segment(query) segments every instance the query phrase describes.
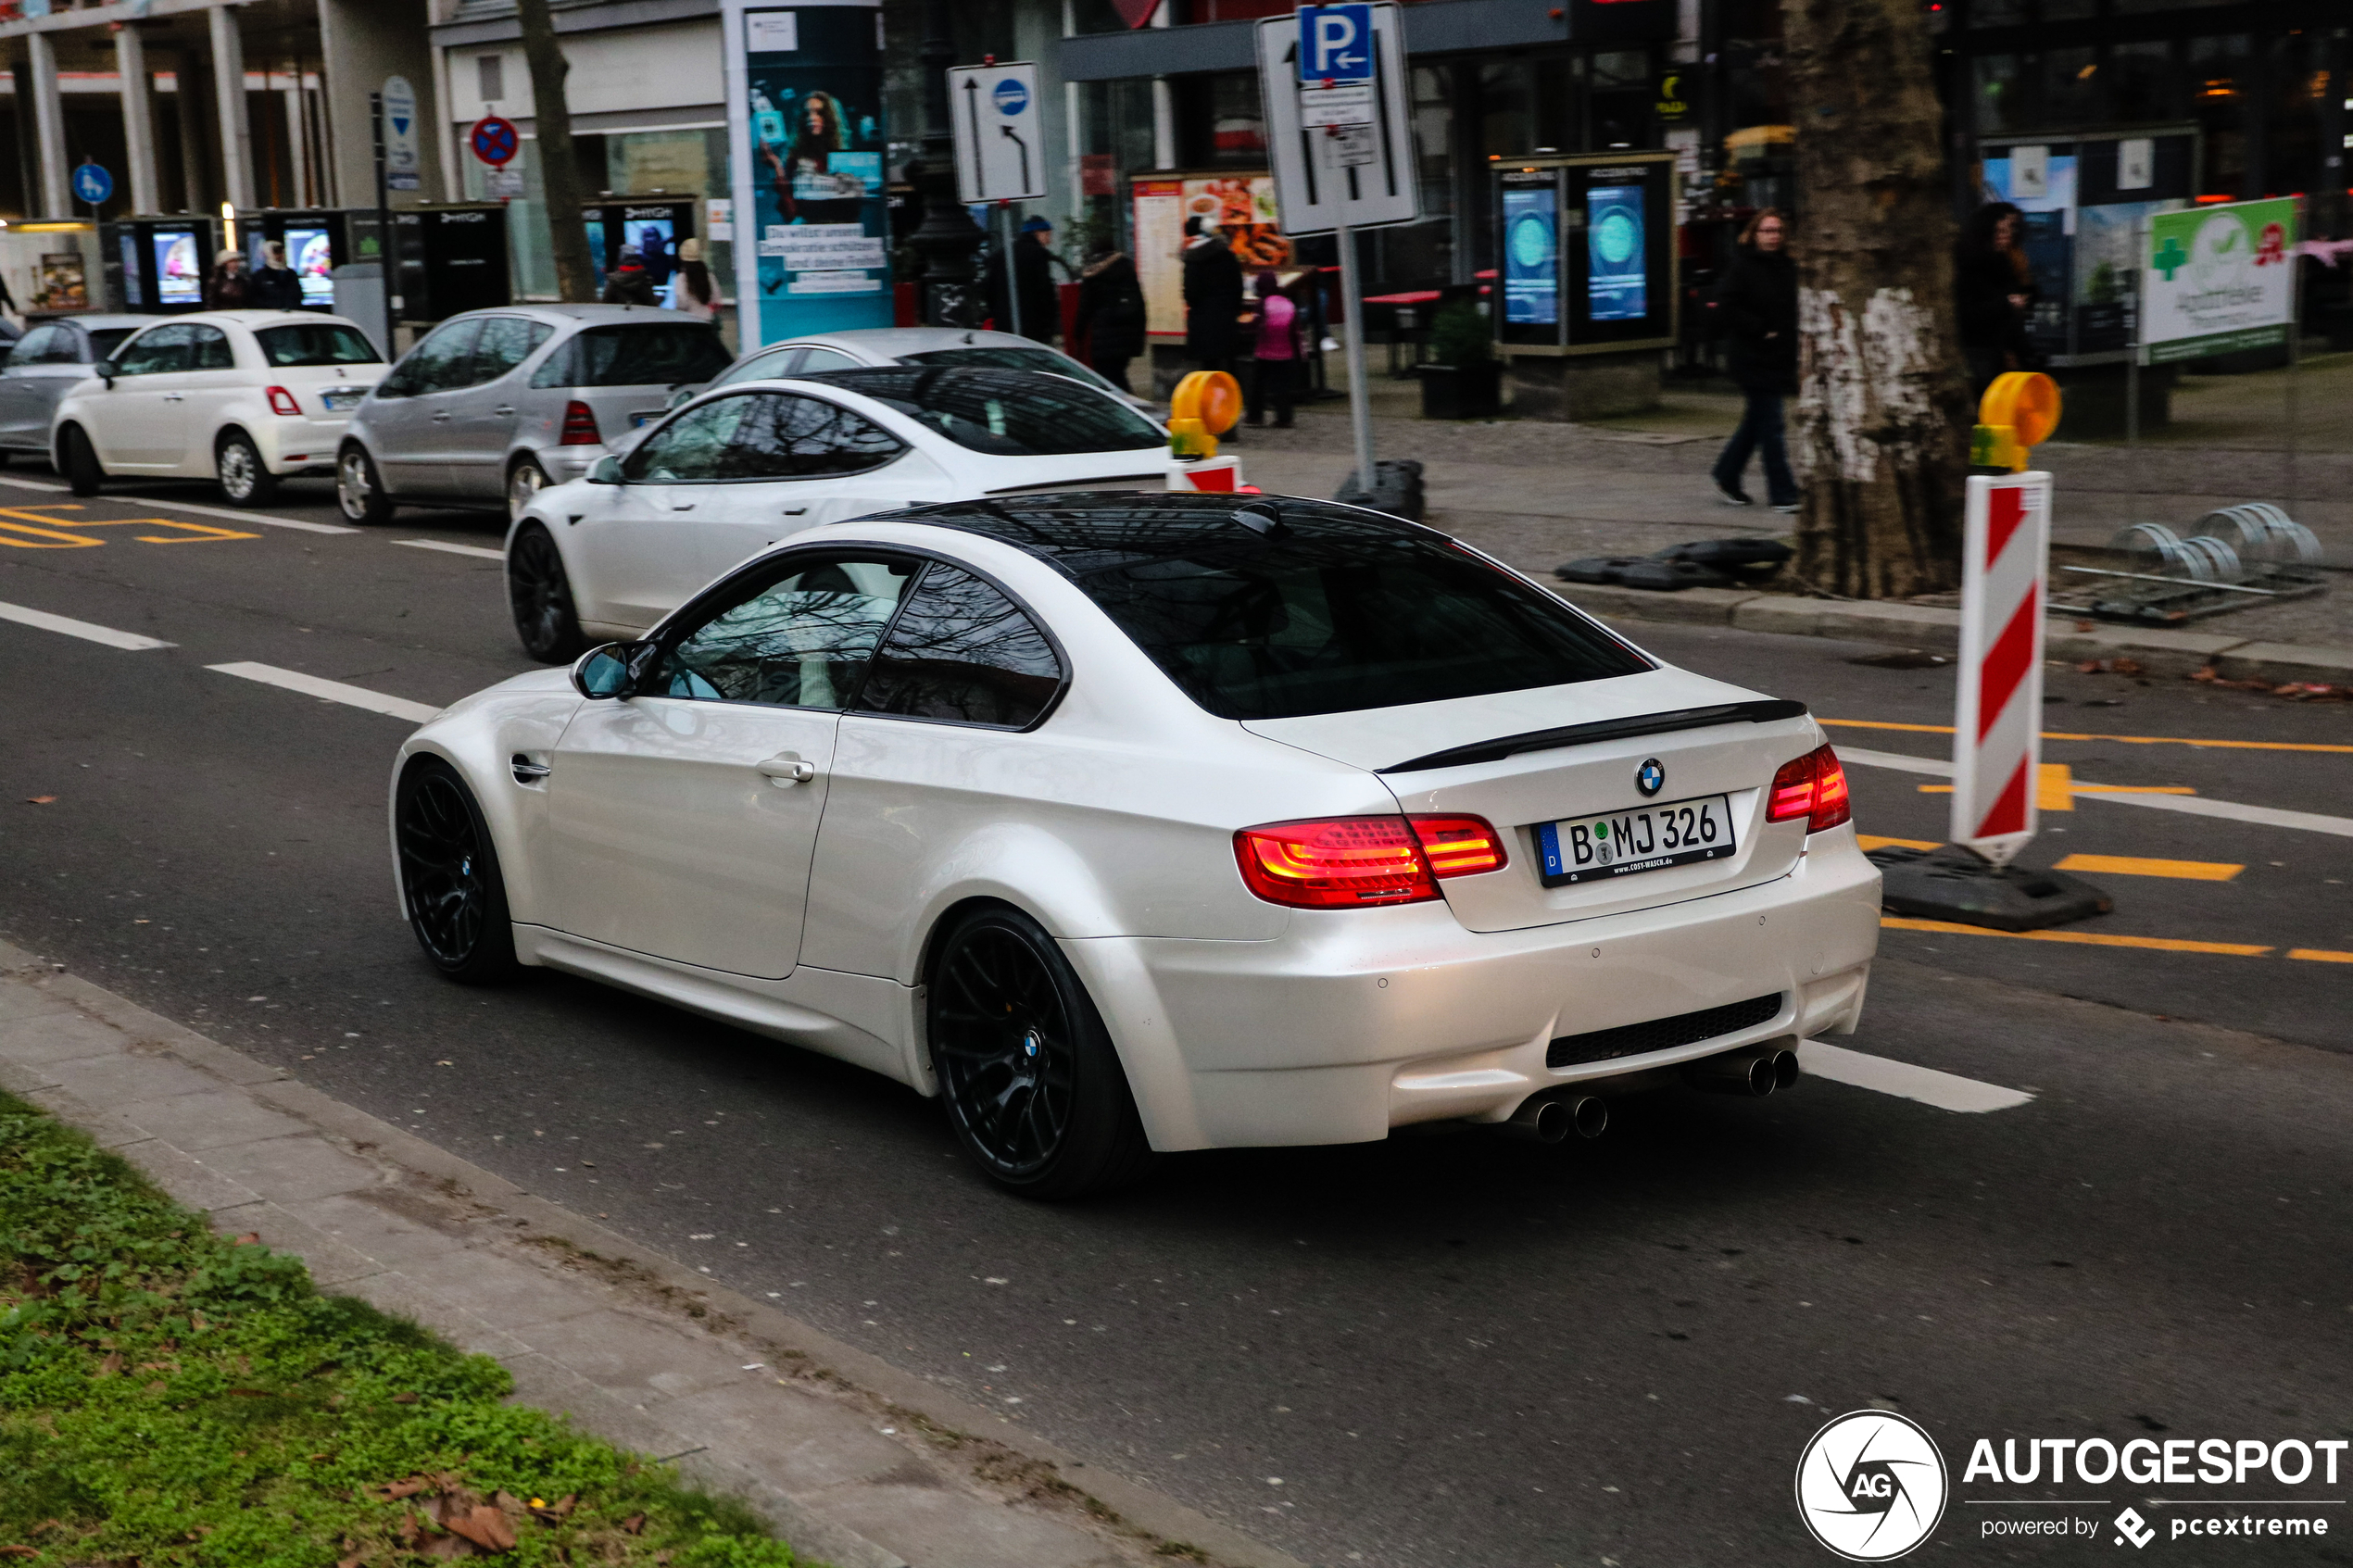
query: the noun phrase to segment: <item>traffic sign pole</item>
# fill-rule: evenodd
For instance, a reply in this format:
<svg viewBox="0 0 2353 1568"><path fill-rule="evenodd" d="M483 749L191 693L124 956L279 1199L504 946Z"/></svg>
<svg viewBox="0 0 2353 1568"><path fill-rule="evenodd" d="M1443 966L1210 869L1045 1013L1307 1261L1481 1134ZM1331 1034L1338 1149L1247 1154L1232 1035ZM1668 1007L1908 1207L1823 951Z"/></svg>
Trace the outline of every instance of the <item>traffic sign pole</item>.
<svg viewBox="0 0 2353 1568"><path fill-rule="evenodd" d="M1333 230L1339 252L1345 331L1343 337L1358 492L1367 496L1373 495L1375 472L1362 314L1363 307L1353 230L1343 221Z"/></svg>

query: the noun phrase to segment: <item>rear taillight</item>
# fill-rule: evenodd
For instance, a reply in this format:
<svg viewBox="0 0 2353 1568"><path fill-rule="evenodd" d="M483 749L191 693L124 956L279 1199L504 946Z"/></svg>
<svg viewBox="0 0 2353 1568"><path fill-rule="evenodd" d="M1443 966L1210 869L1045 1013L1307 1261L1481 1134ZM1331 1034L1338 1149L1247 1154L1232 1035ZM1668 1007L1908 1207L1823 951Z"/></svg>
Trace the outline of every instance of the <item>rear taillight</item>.
<svg viewBox="0 0 2353 1568"><path fill-rule="evenodd" d="M564 445L601 445L601 436L593 410L586 403L575 399L568 402L564 411L559 444Z"/></svg>
<svg viewBox="0 0 2353 1568"><path fill-rule="evenodd" d="M1308 909L1347 908L1426 901L1439 897L1438 879L1499 870L1508 859L1503 841L1489 823L1477 817L1427 815L1413 817L1358 817L1285 822L1243 830L1235 835L1236 855L1245 883L1253 894L1273 903Z"/></svg>
<svg viewBox="0 0 2353 1568"><path fill-rule="evenodd" d="M302 412L299 403L288 390L281 386L271 386L267 389L266 395L272 413L283 416L299 416Z"/></svg>
<svg viewBox="0 0 2353 1568"><path fill-rule="evenodd" d="M1824 831L1851 821L1851 798L1843 768L1831 746L1826 745L1784 765L1776 772L1769 793L1767 819L1770 823L1806 818L1809 832Z"/></svg>

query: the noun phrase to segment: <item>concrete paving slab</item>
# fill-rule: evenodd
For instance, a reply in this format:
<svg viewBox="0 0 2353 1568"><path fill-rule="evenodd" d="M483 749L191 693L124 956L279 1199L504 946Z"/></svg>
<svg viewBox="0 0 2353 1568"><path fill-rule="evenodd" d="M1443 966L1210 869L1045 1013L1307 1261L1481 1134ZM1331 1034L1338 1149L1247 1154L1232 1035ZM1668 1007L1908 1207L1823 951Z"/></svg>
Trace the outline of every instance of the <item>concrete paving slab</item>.
<svg viewBox="0 0 2353 1568"><path fill-rule="evenodd" d="M55 1085L54 1074L44 1067L27 1065L0 1059L0 1090L21 1096Z"/></svg>
<svg viewBox="0 0 2353 1568"><path fill-rule="evenodd" d="M606 1307L602 1290L586 1279L558 1277L524 1263L478 1248L461 1248L417 1262L404 1271L425 1286L463 1293L470 1310L496 1328L512 1332L598 1311Z"/></svg>
<svg viewBox="0 0 2353 1568"><path fill-rule="evenodd" d="M214 1091L133 1101L124 1107L125 1112L181 1148L196 1153L233 1144L309 1134L311 1130L300 1121L258 1105L249 1095L236 1088L220 1088Z"/></svg>
<svg viewBox="0 0 2353 1568"><path fill-rule="evenodd" d="M300 1256L318 1286L328 1289L385 1272L387 1266L325 1235L274 1203L266 1201L237 1210L234 1222L245 1232L257 1235L260 1242L274 1251Z"/></svg>
<svg viewBox="0 0 2353 1568"><path fill-rule="evenodd" d="M384 1204L391 1190L378 1187L331 1194L320 1198L281 1201L283 1209L326 1236L384 1264L398 1268L442 1255L463 1247L462 1240L394 1211Z"/></svg>
<svg viewBox="0 0 2353 1568"><path fill-rule="evenodd" d="M529 1348L504 1332L495 1328L444 1292L416 1279L406 1271L389 1270L351 1282L344 1292L361 1298L384 1311L412 1320L464 1350L490 1355L505 1362L530 1354Z"/></svg>
<svg viewBox="0 0 2353 1568"><path fill-rule="evenodd" d="M127 1160L144 1172L164 1192L185 1206L217 1214L262 1202L260 1195L227 1175L206 1165L164 1140L152 1139L122 1147L118 1152Z"/></svg>
<svg viewBox="0 0 2353 1568"><path fill-rule="evenodd" d="M812 1399L771 1379L758 1384L733 1384L652 1405L663 1422L696 1441L726 1450L786 1491L800 1493L886 1477L925 1485L935 1480L915 1454L882 1435L857 1412Z"/></svg>
<svg viewBox="0 0 2353 1568"><path fill-rule="evenodd" d="M676 1454L696 1445L644 1409L606 1392L568 1366L536 1352L525 1352L502 1360L515 1383L509 1400L571 1416L581 1427L623 1448L655 1457Z"/></svg>
<svg viewBox="0 0 2353 1568"><path fill-rule="evenodd" d="M830 1490L817 1496L828 1512L865 1536L917 1563L954 1564L956 1568L1090 1568L1120 1562L1095 1538L1063 1524L1007 1506L975 1515L957 1494L937 1487L885 1483Z"/></svg>
<svg viewBox="0 0 2353 1568"><path fill-rule="evenodd" d="M2269 642L2249 642L2235 647L2219 659L2216 671L2225 678L2339 684L2353 683L2353 649L2323 648Z"/></svg>
<svg viewBox="0 0 2353 1568"><path fill-rule="evenodd" d="M216 1079L168 1058L132 1053L121 1048L121 1035L108 1031L117 1045L109 1054L82 1056L54 1061L53 1068L57 1083L91 1105L130 1105L180 1095L201 1094L220 1088Z"/></svg>
<svg viewBox="0 0 2353 1568"><path fill-rule="evenodd" d="M0 988L0 1024L37 1017L46 1017L72 1010L70 1004L37 985L9 985Z"/></svg>
<svg viewBox="0 0 2353 1568"><path fill-rule="evenodd" d="M384 1177L377 1169L308 1134L300 1136L271 1138L208 1149L200 1156L206 1164L251 1187L269 1199L282 1203L359 1189L379 1184Z"/></svg>
<svg viewBox="0 0 2353 1568"><path fill-rule="evenodd" d="M21 1015L0 1023L0 1059L29 1065L60 1063L75 1060L110 1058L123 1054L125 1043L120 1032L61 1005L48 1010Z"/></svg>
<svg viewBox="0 0 2353 1568"><path fill-rule="evenodd" d="M744 1373L745 1358L738 1348L714 1344L615 1310L603 1310L516 1330L517 1336L537 1351L558 1360L599 1387L632 1400L671 1399L753 1378L773 1381L774 1372Z"/></svg>

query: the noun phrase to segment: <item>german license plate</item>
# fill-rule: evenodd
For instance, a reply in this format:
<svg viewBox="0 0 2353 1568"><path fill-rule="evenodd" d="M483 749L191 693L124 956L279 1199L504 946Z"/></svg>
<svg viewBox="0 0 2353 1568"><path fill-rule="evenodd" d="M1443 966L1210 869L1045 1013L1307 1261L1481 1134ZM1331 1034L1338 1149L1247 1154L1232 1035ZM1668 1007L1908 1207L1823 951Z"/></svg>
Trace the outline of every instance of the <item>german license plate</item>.
<svg viewBox="0 0 2353 1568"><path fill-rule="evenodd" d="M363 390L329 391L322 394L323 406L330 410L346 410L356 408L364 400L367 393Z"/></svg>
<svg viewBox="0 0 2353 1568"><path fill-rule="evenodd" d="M1539 824L1535 829L1542 861L1541 881L1547 886L1572 884L1730 857L1737 846L1727 796L1716 795Z"/></svg>

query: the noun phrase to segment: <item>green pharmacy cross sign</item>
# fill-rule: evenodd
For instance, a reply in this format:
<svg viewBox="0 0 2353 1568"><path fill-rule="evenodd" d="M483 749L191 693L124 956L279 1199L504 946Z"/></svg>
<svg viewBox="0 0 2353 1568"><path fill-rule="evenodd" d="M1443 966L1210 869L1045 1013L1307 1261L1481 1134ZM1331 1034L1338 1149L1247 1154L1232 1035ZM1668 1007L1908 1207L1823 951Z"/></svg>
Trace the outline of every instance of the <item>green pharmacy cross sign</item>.
<svg viewBox="0 0 2353 1568"><path fill-rule="evenodd" d="M2283 345L2294 320L2294 257L2300 226L2299 202L2292 198L2198 207L2152 217L2145 254L2143 342L2145 363L2158 364Z"/></svg>
<svg viewBox="0 0 2353 1568"><path fill-rule="evenodd" d="M2169 234L2152 258L2152 264L2162 272L2165 281L2171 282L2179 269L2187 263L2190 254L2181 246L2178 237Z"/></svg>

